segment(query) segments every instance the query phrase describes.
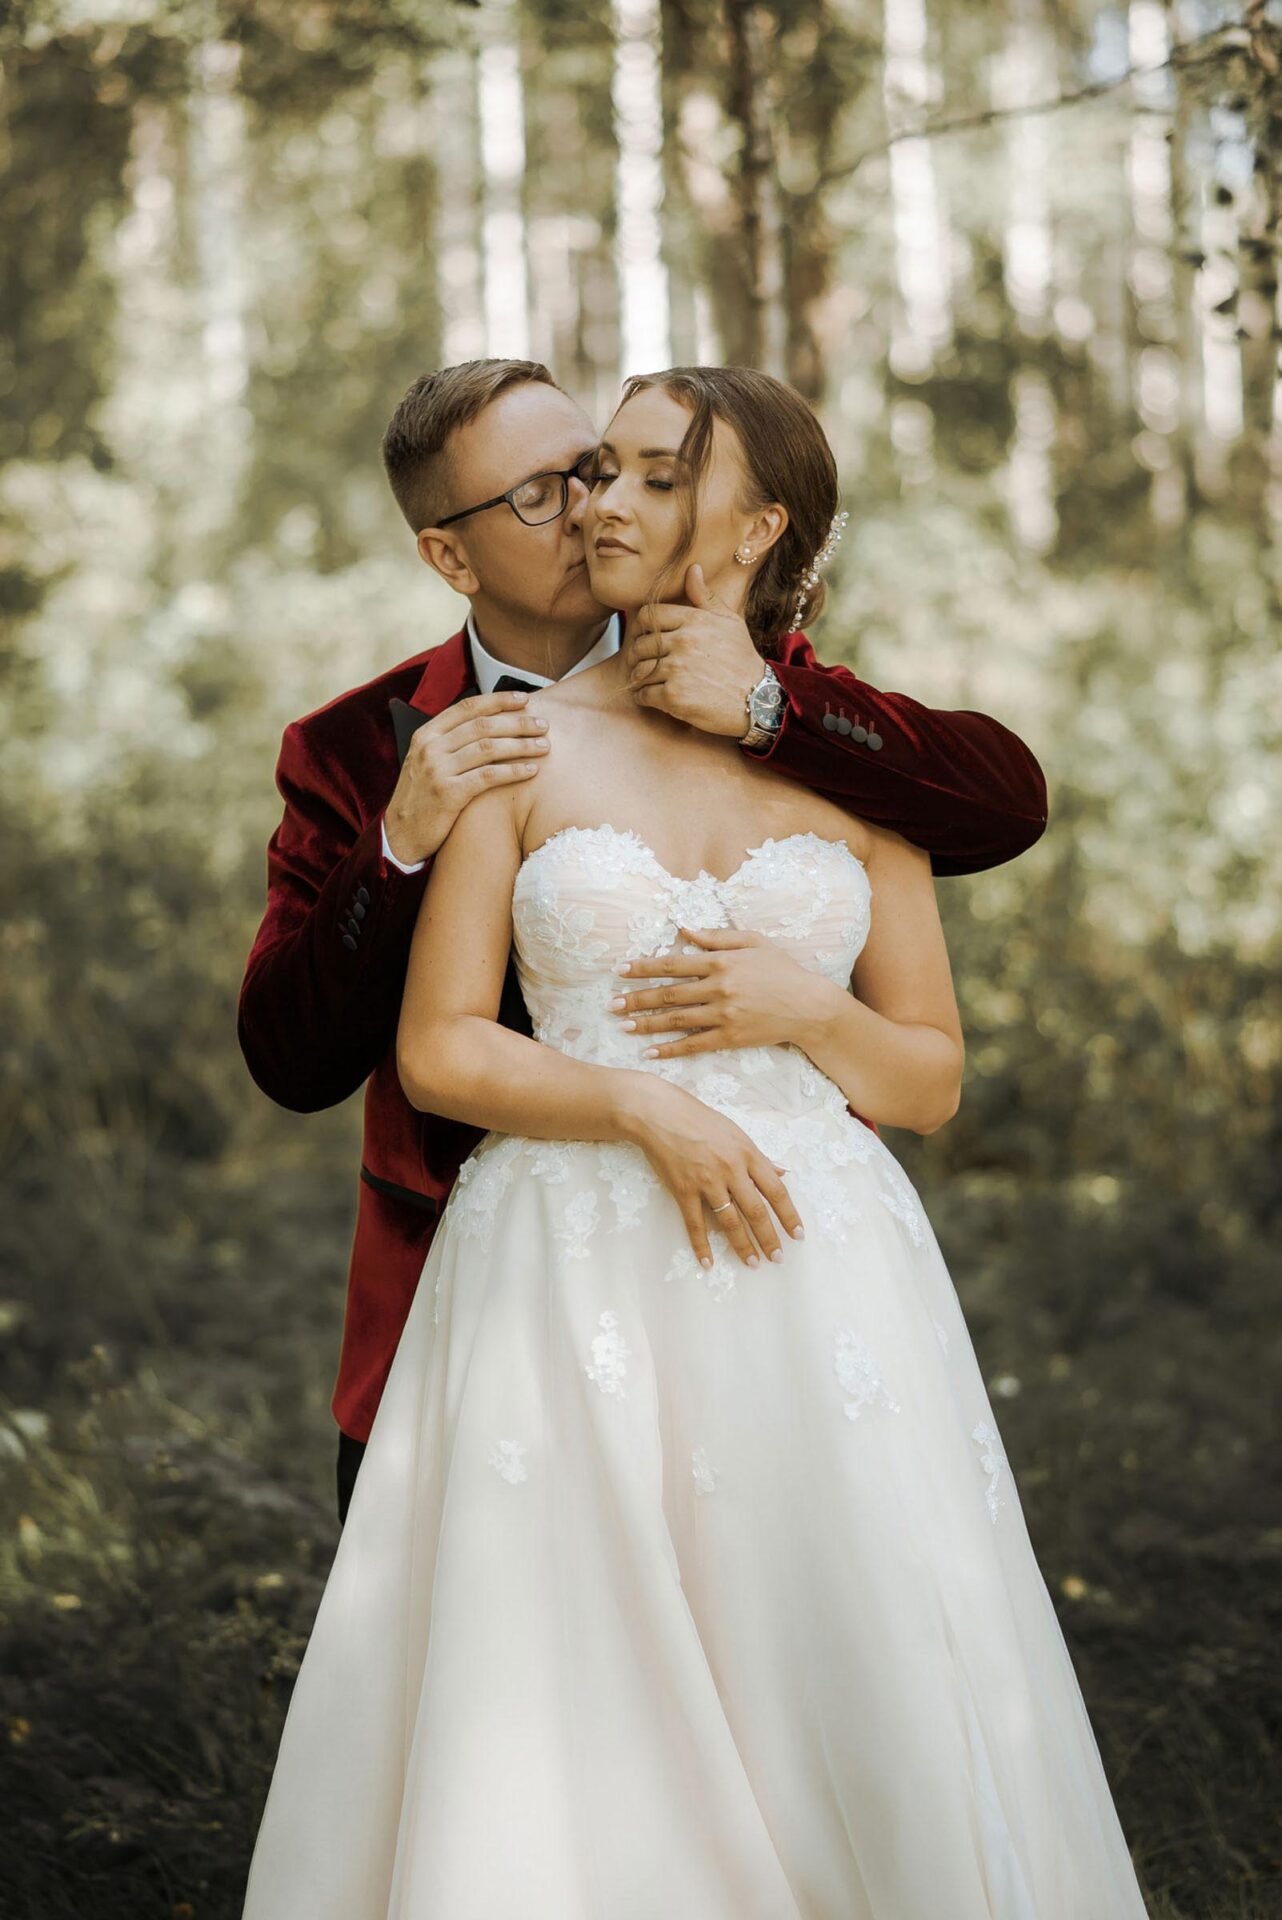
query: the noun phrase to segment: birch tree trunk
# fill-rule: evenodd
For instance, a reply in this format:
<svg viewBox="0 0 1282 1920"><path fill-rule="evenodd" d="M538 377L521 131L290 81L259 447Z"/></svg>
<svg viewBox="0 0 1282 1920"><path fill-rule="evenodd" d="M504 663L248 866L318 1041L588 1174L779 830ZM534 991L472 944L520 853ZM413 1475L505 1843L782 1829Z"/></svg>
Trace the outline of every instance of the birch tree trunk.
<svg viewBox="0 0 1282 1920"><path fill-rule="evenodd" d="M527 274L528 250L523 198L525 177L524 100L518 16L510 0L495 9L479 55L478 90L484 216L482 234L487 352L492 356L524 358L529 355L529 294Z"/></svg>
<svg viewBox="0 0 1282 1920"><path fill-rule="evenodd" d="M611 0L615 43L611 91L617 147L616 180L616 257L619 287L622 376L659 370L671 363L670 295L662 245L663 161L664 118L661 91L662 26L658 0Z"/></svg>

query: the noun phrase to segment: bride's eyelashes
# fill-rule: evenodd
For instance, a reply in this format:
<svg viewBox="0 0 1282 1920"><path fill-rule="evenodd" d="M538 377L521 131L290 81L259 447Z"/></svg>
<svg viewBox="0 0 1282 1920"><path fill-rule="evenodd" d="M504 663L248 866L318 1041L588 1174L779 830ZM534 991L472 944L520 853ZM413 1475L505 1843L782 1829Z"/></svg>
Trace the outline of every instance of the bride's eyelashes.
<svg viewBox="0 0 1282 1920"><path fill-rule="evenodd" d="M619 477L618 473L611 473L603 471L597 471L590 484L593 491L598 490L601 485L610 483ZM645 484L653 490L668 492L674 490L675 482L658 479L647 479Z"/></svg>

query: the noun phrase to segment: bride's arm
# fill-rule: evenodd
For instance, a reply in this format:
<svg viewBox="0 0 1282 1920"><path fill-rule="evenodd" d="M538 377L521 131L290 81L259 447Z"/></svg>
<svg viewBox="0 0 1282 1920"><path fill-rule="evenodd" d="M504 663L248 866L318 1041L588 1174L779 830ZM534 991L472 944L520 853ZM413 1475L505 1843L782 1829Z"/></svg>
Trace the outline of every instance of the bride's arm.
<svg viewBox="0 0 1282 1920"><path fill-rule="evenodd" d="M502 1025L498 1018L512 930L510 900L521 857L514 788L500 787L472 799L437 852L414 931L396 1041L398 1075L407 1098L414 1107L495 1131L543 1139L629 1142L640 1147L680 1206L696 1256L711 1265L706 1207L719 1205L729 1193L738 1204L722 1225L732 1246L750 1265L758 1264L757 1245L772 1259L782 1259L775 1217L787 1232L801 1235L802 1226L779 1171L739 1126L686 1091L644 1071L583 1062Z"/></svg>
<svg viewBox="0 0 1282 1920"><path fill-rule="evenodd" d="M957 1111L964 1060L964 1044L928 854L888 831L872 828L873 845L866 862L873 893L870 932L852 975L851 992L815 976L808 982L798 1026L789 1036L846 1094L850 1106L865 1120L926 1134L943 1125Z"/></svg>
<svg viewBox="0 0 1282 1920"><path fill-rule="evenodd" d="M481 1127L541 1138L622 1139L619 1097L625 1073L571 1058L499 1023L498 1016L512 933L511 898L522 854L512 795L500 786L471 800L436 854L413 934L396 1041L398 1075L407 1098L415 1108Z"/></svg>

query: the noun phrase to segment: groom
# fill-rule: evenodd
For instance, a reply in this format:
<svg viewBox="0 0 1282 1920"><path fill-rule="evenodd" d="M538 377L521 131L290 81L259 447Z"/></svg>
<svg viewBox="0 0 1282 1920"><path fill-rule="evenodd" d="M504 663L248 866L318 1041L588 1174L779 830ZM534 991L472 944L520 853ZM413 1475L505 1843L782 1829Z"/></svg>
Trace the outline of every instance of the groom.
<svg viewBox="0 0 1282 1920"><path fill-rule="evenodd" d="M932 711L903 694L880 692L845 667L820 664L803 634L790 634L767 665L741 620L703 592L695 569L690 592L705 605L661 608L621 642L620 623L593 599L583 561L584 462L597 441L592 422L538 362L485 359L416 379L394 412L381 448L388 480L423 560L472 604L464 629L286 726L275 773L285 811L267 846L267 907L247 962L239 1003L238 1037L253 1080L275 1102L299 1113L329 1108L365 1084L363 1155L340 1360L331 1405L339 1430L338 1513L344 1520L361 1457L436 1223L460 1165L484 1130L417 1111L400 1090L394 1042L414 922L435 853L468 800L494 782L532 778L557 744L554 730L524 712L525 690L585 669L625 644L635 700L727 737L780 772L930 852L936 874L973 873L1016 857L1046 826L1046 790L1036 759L1016 736L983 713ZM498 1018L528 1036L532 1028L510 962Z"/></svg>

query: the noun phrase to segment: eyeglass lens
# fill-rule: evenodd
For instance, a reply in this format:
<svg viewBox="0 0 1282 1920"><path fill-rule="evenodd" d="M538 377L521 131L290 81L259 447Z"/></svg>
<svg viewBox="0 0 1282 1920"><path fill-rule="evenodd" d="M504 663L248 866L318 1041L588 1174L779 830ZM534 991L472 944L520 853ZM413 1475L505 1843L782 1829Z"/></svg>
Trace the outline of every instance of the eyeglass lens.
<svg viewBox="0 0 1282 1920"><path fill-rule="evenodd" d="M568 480L564 474L546 474L535 476L516 489L509 497L518 516L525 524L538 525L560 516L568 502ZM597 454L593 451L581 458L572 471L585 484L590 485Z"/></svg>
<svg viewBox="0 0 1282 1920"><path fill-rule="evenodd" d="M515 490L510 497L518 516L528 524L537 524L556 517L563 512L568 500L568 486L563 475L542 475L531 479Z"/></svg>

